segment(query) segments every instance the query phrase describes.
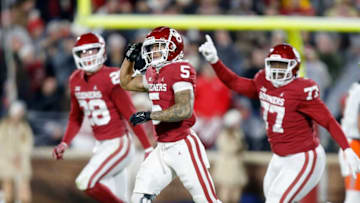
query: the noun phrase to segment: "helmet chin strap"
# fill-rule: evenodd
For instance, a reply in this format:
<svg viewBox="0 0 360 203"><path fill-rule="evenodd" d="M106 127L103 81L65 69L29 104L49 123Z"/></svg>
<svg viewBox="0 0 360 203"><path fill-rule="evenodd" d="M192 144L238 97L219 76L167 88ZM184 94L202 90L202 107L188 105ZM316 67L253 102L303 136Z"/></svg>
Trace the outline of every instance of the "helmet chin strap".
<svg viewBox="0 0 360 203"><path fill-rule="evenodd" d="M293 81L295 77L293 75L293 77L285 81L280 81L282 82L274 80L270 80L270 81L273 85L273 86L277 88L283 86L287 85L288 84L292 81Z"/></svg>

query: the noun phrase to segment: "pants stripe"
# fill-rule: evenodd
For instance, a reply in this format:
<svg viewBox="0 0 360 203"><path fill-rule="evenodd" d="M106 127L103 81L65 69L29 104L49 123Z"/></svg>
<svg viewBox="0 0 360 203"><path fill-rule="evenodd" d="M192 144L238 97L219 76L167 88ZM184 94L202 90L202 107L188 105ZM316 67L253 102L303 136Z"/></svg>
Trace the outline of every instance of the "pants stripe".
<svg viewBox="0 0 360 203"><path fill-rule="evenodd" d="M94 184L93 183L94 179L98 174L105 166L108 162L114 158L122 149L124 144L124 139L122 138L121 137L119 147L106 159L94 173L91 177L88 183L88 184L87 188L91 188Z"/></svg>
<svg viewBox="0 0 360 203"><path fill-rule="evenodd" d="M297 183L302 176L306 169L309 161L309 152L306 152L305 155L305 162L300 172L293 182L291 184L287 189L280 200L280 203L286 202L285 201L285 200L289 193Z"/></svg>
<svg viewBox="0 0 360 203"><path fill-rule="evenodd" d="M206 188L206 186L202 177L198 166L196 162L192 147L190 142L186 137L185 141L187 145L188 149L190 153L191 159L193 163L193 165L195 169L198 179L202 187L204 193L208 202L211 202L211 199L208 192Z"/></svg>
<svg viewBox="0 0 360 203"><path fill-rule="evenodd" d="M129 140L128 138L128 143L127 148L125 152L111 167L101 176L100 177L98 180L100 180L107 174L115 167L125 158L126 158L130 150L131 146L130 138Z"/></svg>
<svg viewBox="0 0 360 203"><path fill-rule="evenodd" d="M317 158L317 154L315 150L312 150L312 151L314 155L311 169L309 173L304 181L292 197L289 202L293 202L292 201L296 196L302 189L308 181L312 175L315 167Z"/></svg>
<svg viewBox="0 0 360 203"><path fill-rule="evenodd" d="M206 176L210 188L214 198L217 199L215 192L214 186L212 181L210 177L209 178L209 174L207 168L206 168L203 160L202 155L200 150L199 141L194 135L190 135L194 140L196 147L197 152L201 163L201 165Z"/></svg>

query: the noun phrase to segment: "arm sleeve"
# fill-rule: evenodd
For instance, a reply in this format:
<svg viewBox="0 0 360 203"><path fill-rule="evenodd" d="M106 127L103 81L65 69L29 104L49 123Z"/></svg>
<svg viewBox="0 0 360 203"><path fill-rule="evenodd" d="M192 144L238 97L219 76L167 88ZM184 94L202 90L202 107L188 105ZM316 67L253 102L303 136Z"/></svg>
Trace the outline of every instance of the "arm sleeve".
<svg viewBox="0 0 360 203"><path fill-rule="evenodd" d="M64 136L62 140L64 142L68 145L71 143L72 139L76 136L80 129L83 119L83 112L82 112L78 103L78 102L73 94L71 94L71 109L69 115L69 119L67 128Z"/></svg>
<svg viewBox="0 0 360 203"><path fill-rule="evenodd" d="M327 129L333 138L338 144L342 149L348 148L349 146L346 137L339 124L332 115L331 113L323 102L318 98L308 101L303 101L300 105L299 111L309 116L318 123L322 126Z"/></svg>
<svg viewBox="0 0 360 203"><path fill-rule="evenodd" d="M112 101L115 103L116 107L127 121L129 122L129 120L130 116L136 112L136 110L131 100L129 95L119 86L115 86L112 91L111 96ZM142 125L133 126L130 124L131 127L141 143L144 149L151 147L150 141L149 140Z"/></svg>
<svg viewBox="0 0 360 203"><path fill-rule="evenodd" d="M221 60L217 60L219 61L214 64L212 64L212 66L218 77L227 87L237 92L238 93L254 99L257 98L257 92L254 80L238 76L223 64Z"/></svg>

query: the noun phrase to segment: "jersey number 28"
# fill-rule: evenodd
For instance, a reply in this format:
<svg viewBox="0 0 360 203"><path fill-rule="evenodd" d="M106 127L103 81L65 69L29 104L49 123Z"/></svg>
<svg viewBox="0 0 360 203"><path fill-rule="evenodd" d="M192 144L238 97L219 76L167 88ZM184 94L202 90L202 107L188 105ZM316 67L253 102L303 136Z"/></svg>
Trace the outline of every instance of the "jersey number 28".
<svg viewBox="0 0 360 203"><path fill-rule="evenodd" d="M93 99L88 102L84 100L80 100L79 103L80 106L83 107L85 115L86 116L88 117L91 125L94 126L99 126L108 124L110 120L110 113L104 101L100 99Z"/></svg>

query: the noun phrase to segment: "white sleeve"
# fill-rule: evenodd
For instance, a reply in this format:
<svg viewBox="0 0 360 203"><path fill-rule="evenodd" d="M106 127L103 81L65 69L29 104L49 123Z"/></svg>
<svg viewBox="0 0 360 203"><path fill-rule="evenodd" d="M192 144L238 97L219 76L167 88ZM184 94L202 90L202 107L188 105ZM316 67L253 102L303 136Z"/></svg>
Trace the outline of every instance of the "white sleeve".
<svg viewBox="0 0 360 203"><path fill-rule="evenodd" d="M146 79L146 75L144 75L146 74L142 75L142 79L143 85L145 89L149 89L149 85Z"/></svg>
<svg viewBox="0 0 360 203"><path fill-rule="evenodd" d="M174 93L185 90L189 90L188 89L193 91L193 87L192 83L188 82L180 81L182 82L177 82L173 84L173 87Z"/></svg>

